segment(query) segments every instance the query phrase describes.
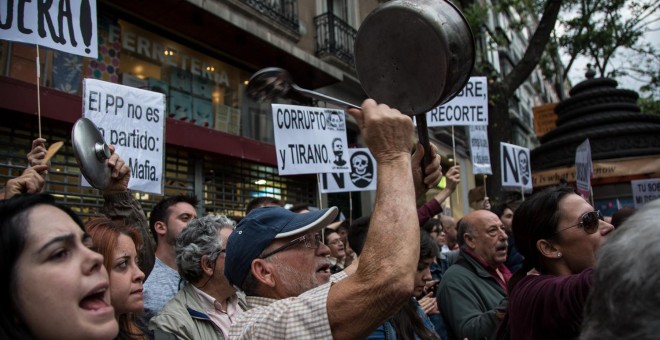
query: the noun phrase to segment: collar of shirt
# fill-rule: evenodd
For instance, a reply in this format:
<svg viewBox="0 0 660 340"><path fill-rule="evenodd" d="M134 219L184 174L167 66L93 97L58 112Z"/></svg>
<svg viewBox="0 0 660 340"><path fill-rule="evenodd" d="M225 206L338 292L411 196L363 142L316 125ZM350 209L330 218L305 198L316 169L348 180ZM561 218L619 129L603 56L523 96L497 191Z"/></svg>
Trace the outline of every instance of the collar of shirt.
<svg viewBox="0 0 660 340"><path fill-rule="evenodd" d="M232 320L236 316L241 312L241 310L238 305L238 298L236 294L232 295L227 301L227 306L226 310L222 310L220 301L219 301L212 296L194 286L192 287L202 302L206 309L206 312L214 325L224 333L225 337L228 335Z"/></svg>
<svg viewBox="0 0 660 340"><path fill-rule="evenodd" d="M488 264L482 259L474 253L468 248L464 248L463 251L474 260L495 279L498 284L507 292L507 283L512 275L508 268L504 264L500 264L497 268L494 268Z"/></svg>

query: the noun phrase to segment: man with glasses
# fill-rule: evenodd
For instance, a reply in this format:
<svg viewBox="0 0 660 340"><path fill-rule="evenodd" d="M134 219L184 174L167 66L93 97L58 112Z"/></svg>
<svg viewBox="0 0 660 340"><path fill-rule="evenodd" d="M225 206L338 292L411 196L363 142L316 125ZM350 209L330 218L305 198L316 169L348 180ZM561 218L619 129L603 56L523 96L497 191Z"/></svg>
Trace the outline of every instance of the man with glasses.
<svg viewBox="0 0 660 340"><path fill-rule="evenodd" d="M495 339L497 328L504 315L507 299L507 292L506 285L512 274L504 264L507 257L507 235L503 225L498 216L487 210L477 210L468 214L458 221L457 225L458 231L457 235L460 248L457 260L447 271L443 276L438 290L437 299L439 307L447 328L449 339Z"/></svg>
<svg viewBox="0 0 660 340"><path fill-rule="evenodd" d="M164 307L157 315L151 318L149 328L154 331L155 339L227 339L231 321L247 308L243 294L236 294L236 290L228 281L224 274L226 242L236 223L223 215L208 215L201 218L191 220L176 240L176 263L182 279L188 282Z"/></svg>
<svg viewBox="0 0 660 340"><path fill-rule="evenodd" d="M361 110L348 109L361 130L361 134L378 163L378 172L376 202L371 221L375 227L369 230L359 266L349 277L344 271L337 274L345 277L331 279L328 260L329 248L322 243L320 231L334 220L338 212L336 207L299 214L277 207L267 207L255 209L239 223L229 240L226 257L225 273L231 283L245 291L249 303L253 308L237 318L230 331L230 338L289 339L337 339L364 338L393 314L412 296L416 269L419 256L419 227L416 210L412 165L422 158L418 155L413 158L409 151L413 133L413 126L410 118L384 105L378 105L372 100L365 100ZM423 181L426 187L435 185L439 179L439 159L436 155L426 172L428 176Z"/></svg>

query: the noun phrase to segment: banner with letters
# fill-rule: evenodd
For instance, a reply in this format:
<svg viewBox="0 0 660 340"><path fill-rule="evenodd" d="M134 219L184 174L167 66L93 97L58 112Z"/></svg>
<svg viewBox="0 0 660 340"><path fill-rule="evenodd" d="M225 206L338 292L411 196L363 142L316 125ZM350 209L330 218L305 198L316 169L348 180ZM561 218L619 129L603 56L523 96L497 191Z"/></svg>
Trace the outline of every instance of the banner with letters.
<svg viewBox="0 0 660 340"><path fill-rule="evenodd" d="M346 124L345 114L343 110L291 105L272 104L272 108L275 144L279 175L285 175L327 173L347 173L351 171L351 166L345 154L347 149Z"/></svg>
<svg viewBox="0 0 660 340"><path fill-rule="evenodd" d="M115 146L117 152L131 169L130 189L157 194L163 194L164 168L163 164L165 143L164 139L165 117L165 95L160 93L135 88L94 79L83 79L83 116L89 119L98 127L106 142Z"/></svg>
<svg viewBox="0 0 660 340"><path fill-rule="evenodd" d="M501 184L504 189L531 192L532 190L532 184L530 154L529 150L530 149L502 142L500 142L500 149L501 159L500 159L502 175L502 180Z"/></svg>
<svg viewBox="0 0 660 340"><path fill-rule="evenodd" d="M350 192L357 191L372 191L376 190L377 165L374 158L368 148L353 148L348 150L348 155L352 169L349 174L343 173L320 173L318 186L320 189L321 193Z"/></svg>
<svg viewBox="0 0 660 340"><path fill-rule="evenodd" d="M48 47L57 50L96 59L98 55L97 8L95 0L63 0L41 1L21 1L8 0L0 2L0 39L20 42Z"/></svg>
<svg viewBox="0 0 660 340"><path fill-rule="evenodd" d="M589 140L587 139L577 147L575 159L576 175L576 185L578 193L582 196L586 198L590 197L591 193L591 177L593 174L593 170L591 153Z"/></svg>
<svg viewBox="0 0 660 340"><path fill-rule="evenodd" d="M660 198L660 178L652 178L654 179L639 180L635 180L631 181L632 190L633 196L634 208L640 208L644 205L649 202Z"/></svg>
<svg viewBox="0 0 660 340"><path fill-rule="evenodd" d="M488 136L486 125L477 126L472 124L469 128L470 145L473 168L473 174L481 174L492 175L492 170L490 160Z"/></svg>
<svg viewBox="0 0 660 340"><path fill-rule="evenodd" d="M450 101L426 113L427 117L427 123L429 127L442 126L488 125L488 102L487 77L470 77L469 81L460 93Z"/></svg>

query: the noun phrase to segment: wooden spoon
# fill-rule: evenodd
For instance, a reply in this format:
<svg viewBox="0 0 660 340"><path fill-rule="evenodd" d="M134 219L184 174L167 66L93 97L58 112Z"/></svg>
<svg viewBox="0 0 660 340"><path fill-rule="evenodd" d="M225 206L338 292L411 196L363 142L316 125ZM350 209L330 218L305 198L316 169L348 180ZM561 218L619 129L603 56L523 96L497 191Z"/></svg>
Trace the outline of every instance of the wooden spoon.
<svg viewBox="0 0 660 340"><path fill-rule="evenodd" d="M42 164L47 164L50 160L59 150L64 144L64 142L63 141L59 141L54 143L48 148L47 153L44 159Z"/></svg>

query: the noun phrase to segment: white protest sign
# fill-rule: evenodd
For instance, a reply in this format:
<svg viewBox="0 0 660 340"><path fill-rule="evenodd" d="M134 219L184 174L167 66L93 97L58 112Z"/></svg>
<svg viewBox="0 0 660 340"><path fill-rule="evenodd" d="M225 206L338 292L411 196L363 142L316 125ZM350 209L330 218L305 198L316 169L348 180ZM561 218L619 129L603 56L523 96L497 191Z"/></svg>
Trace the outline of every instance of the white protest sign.
<svg viewBox="0 0 660 340"><path fill-rule="evenodd" d="M656 199L660 199L660 178L653 178L655 179L639 180L635 180L631 181L633 195L634 207L637 208L641 208L645 204Z"/></svg>
<svg viewBox="0 0 660 340"><path fill-rule="evenodd" d="M344 154L347 148L346 131L346 123L344 111L331 109L290 105L272 104L275 145L276 149L279 175L287 175L317 173L340 172L346 173L350 172L350 164Z"/></svg>
<svg viewBox="0 0 660 340"><path fill-rule="evenodd" d="M473 166L473 174L483 174L492 175L492 170L490 160L487 126L485 124L480 126L469 126L470 138L471 155Z"/></svg>
<svg viewBox="0 0 660 340"><path fill-rule="evenodd" d="M450 101L426 113L427 117L427 123L429 127L440 126L486 125L488 124L488 102L487 77L471 77L466 85L457 96Z"/></svg>
<svg viewBox="0 0 660 340"><path fill-rule="evenodd" d="M588 138L584 142L577 147L575 159L576 175L576 181L577 191L584 197L589 197L591 193L590 187L591 185L590 179L593 174L590 144Z"/></svg>
<svg viewBox="0 0 660 340"><path fill-rule="evenodd" d="M371 191L376 190L377 165L373 157L368 148L354 148L348 150L352 170L350 174L340 173L320 173L318 186L322 193L347 192L358 191Z"/></svg>
<svg viewBox="0 0 660 340"><path fill-rule="evenodd" d="M115 145L117 152L128 165L131 171L131 178L129 182L129 189L158 194L162 194L164 173L163 161L164 155L165 98L163 94L93 79L85 79L83 83L84 88L83 99L83 116L91 120L99 129L106 143Z"/></svg>
<svg viewBox="0 0 660 340"><path fill-rule="evenodd" d="M532 192L532 181L530 163L530 156L529 149L515 145L501 142L500 145L502 180L502 187L506 189L521 190L521 188L528 192Z"/></svg>
<svg viewBox="0 0 660 340"><path fill-rule="evenodd" d="M96 0L53 0L49 1L3 0L0 4L0 39L39 45L65 52L79 55L96 59L98 54L97 15Z"/></svg>

